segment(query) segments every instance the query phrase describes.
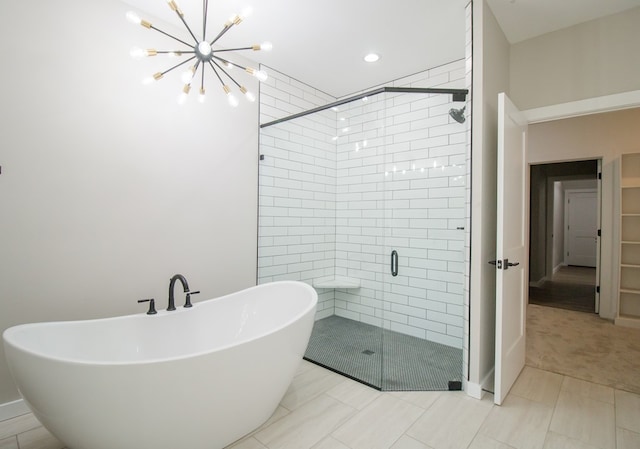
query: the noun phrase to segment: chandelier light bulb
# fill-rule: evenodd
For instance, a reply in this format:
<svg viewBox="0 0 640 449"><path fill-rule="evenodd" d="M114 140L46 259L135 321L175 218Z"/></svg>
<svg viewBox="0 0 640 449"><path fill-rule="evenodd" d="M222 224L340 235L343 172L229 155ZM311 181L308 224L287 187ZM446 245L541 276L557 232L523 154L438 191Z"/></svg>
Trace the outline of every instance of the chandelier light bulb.
<svg viewBox="0 0 640 449"><path fill-rule="evenodd" d="M204 88L200 88L200 90L198 98L199 103L204 103L206 99L205 90Z"/></svg>
<svg viewBox="0 0 640 449"><path fill-rule="evenodd" d="M243 9L239 16L241 20L243 20L250 16L253 12L253 8L249 6Z"/></svg>
<svg viewBox="0 0 640 449"><path fill-rule="evenodd" d="M130 11L126 13L126 17L128 21L134 24L141 24L141 20L139 16L134 12L132 11Z"/></svg>
<svg viewBox="0 0 640 449"><path fill-rule="evenodd" d="M163 78L163 74L160 72L158 72L153 75L144 79L143 82L144 85L148 85L153 83Z"/></svg>
<svg viewBox="0 0 640 449"><path fill-rule="evenodd" d="M227 94L227 97L229 105L233 107L237 107L239 105L239 101L238 100L231 92Z"/></svg>
<svg viewBox="0 0 640 449"><path fill-rule="evenodd" d="M255 102L256 98L254 94L246 89L244 86L241 86L240 88L241 92L245 95L246 99L251 102Z"/></svg>
<svg viewBox="0 0 640 449"><path fill-rule="evenodd" d="M144 57L142 56L146 56L146 52L142 49L138 47L133 47L130 51L130 56L134 59L138 59Z"/></svg>
<svg viewBox="0 0 640 449"><path fill-rule="evenodd" d="M267 80L268 79L268 75L266 72L262 71L256 71L254 75L258 80L263 82Z"/></svg>
<svg viewBox="0 0 640 449"><path fill-rule="evenodd" d="M187 98L191 88L190 84L185 84L183 88L183 91L178 98L178 103L182 105L183 104L186 102Z"/></svg>
<svg viewBox="0 0 640 449"><path fill-rule="evenodd" d="M271 51L273 48L273 44L270 42L266 41L260 44L260 50L265 51Z"/></svg>
<svg viewBox="0 0 640 449"><path fill-rule="evenodd" d="M181 78L182 82L185 84L190 84L194 76L195 71L195 67L192 67L182 73Z"/></svg>

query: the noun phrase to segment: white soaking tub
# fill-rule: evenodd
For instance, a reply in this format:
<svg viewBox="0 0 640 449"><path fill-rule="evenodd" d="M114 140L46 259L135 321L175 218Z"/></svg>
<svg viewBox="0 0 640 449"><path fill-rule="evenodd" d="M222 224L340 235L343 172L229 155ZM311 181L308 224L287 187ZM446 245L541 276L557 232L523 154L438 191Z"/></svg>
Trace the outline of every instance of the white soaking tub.
<svg viewBox="0 0 640 449"><path fill-rule="evenodd" d="M140 314L97 320L25 324L8 329L3 333L6 356L15 381L25 401L44 426L70 449L211 449L222 448L258 427L272 415L285 393L304 354L313 325L317 299L316 291L306 283L284 281L265 284L222 297L197 303L190 309L179 308L173 312L159 311L157 315Z"/></svg>

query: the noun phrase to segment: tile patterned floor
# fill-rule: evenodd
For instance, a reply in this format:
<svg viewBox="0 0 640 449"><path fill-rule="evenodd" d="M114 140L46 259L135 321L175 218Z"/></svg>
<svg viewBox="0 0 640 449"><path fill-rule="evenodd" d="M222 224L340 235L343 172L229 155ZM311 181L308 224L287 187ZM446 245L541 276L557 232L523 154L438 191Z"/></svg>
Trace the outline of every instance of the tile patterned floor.
<svg viewBox="0 0 640 449"><path fill-rule="evenodd" d="M502 406L494 406L490 394L480 401L468 397L462 392L379 392L303 360L288 392L271 419L256 431L232 445L227 449L640 449L640 395L526 366ZM31 414L0 422L0 449L62 449L62 445L43 428Z"/></svg>

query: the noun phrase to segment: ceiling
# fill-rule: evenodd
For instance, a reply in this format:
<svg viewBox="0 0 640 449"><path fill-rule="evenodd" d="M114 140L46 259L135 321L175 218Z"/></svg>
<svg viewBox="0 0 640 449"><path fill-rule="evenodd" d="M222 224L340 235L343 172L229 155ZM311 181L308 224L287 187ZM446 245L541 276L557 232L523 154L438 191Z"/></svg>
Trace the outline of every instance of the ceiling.
<svg viewBox="0 0 640 449"><path fill-rule="evenodd" d="M465 57L465 7L469 0L375 0L261 0L253 3L253 13L237 27L233 27L219 42L225 48L251 45L265 41L273 42L272 52L245 52L244 56L299 80L335 97L340 97L386 83L395 79ZM640 0L487 0L509 41L513 43L640 5ZM174 12L161 0L123 0L144 18L152 21L156 18L174 25L181 38L186 39L190 36ZM210 0L207 39L217 34L228 17L249 5L249 0ZM184 12L187 23L195 30L202 29L202 0L176 0ZM362 58L369 52L377 52L381 59L375 63L365 63ZM158 35L157 49L166 44L169 50L177 49L168 39Z"/></svg>

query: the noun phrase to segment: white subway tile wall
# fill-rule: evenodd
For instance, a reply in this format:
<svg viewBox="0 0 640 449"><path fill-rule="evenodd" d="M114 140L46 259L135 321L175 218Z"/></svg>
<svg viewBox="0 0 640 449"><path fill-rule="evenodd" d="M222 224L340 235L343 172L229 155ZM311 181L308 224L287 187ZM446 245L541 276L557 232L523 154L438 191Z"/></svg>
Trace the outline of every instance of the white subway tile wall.
<svg viewBox="0 0 640 449"><path fill-rule="evenodd" d="M319 289L318 318L337 315L460 348L464 347L464 309L467 212L467 127L452 120L447 113L451 107L461 107L459 103L451 103L451 95L384 93L262 129L260 145L260 198L258 283L287 279L310 283L321 278L346 277L360 280L360 289ZM261 123L332 102L333 98L281 74L274 73L270 82L261 91ZM461 60L396 81L393 86L426 87L465 87L465 61ZM391 276L390 263L393 249L398 252L398 275Z"/></svg>

